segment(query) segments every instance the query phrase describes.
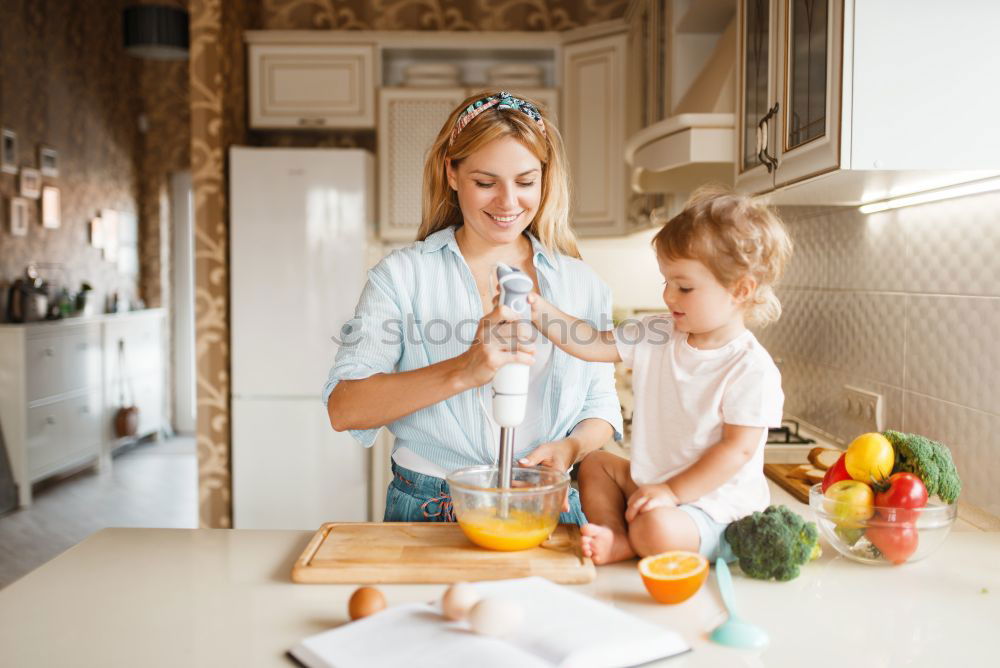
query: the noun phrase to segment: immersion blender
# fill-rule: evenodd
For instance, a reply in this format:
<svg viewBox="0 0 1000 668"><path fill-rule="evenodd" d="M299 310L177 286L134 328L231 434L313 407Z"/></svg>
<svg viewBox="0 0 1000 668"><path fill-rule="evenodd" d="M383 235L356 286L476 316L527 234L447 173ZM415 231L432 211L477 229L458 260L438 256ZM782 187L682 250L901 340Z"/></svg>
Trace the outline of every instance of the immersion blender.
<svg viewBox="0 0 1000 668"><path fill-rule="evenodd" d="M500 439L498 463L498 487L502 490L511 488L514 447L515 428L523 422L525 416L529 381L529 366L521 363L508 363L497 370L493 380L493 418L500 428ZM525 272L498 262L497 273L499 288L499 302L513 310L524 320L530 319L530 305L526 299L533 286L533 281ZM499 516L504 518L508 517L508 500L505 494L500 496Z"/></svg>

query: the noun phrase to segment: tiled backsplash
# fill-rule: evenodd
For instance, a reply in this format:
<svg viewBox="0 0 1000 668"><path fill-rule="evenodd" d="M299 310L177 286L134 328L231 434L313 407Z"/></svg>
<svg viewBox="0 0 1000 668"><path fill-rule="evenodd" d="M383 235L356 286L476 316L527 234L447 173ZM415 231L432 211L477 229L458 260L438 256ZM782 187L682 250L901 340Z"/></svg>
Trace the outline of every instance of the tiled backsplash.
<svg viewBox="0 0 1000 668"><path fill-rule="evenodd" d="M851 208L786 207L780 210L796 244L795 255L778 291L785 311L780 321L757 335L781 365L788 412L846 443L864 428L845 413L845 383L884 395L886 427L925 434L949 445L965 484L962 500L1000 516L1000 486L995 483L1000 468L1000 194L988 194L864 216Z"/></svg>

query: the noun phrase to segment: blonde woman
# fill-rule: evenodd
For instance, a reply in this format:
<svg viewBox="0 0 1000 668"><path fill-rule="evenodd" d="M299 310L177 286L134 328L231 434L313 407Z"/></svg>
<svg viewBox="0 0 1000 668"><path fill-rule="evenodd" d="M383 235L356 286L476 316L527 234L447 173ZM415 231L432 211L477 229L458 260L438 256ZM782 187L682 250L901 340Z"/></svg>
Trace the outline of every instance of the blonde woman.
<svg viewBox="0 0 1000 668"><path fill-rule="evenodd" d="M334 430L348 430L364 446L370 446L383 425L394 434L393 479L387 491L385 521L454 521L445 476L456 468L496 462L499 428L492 422L490 384L498 368L513 361L531 365L527 416L516 432L515 455L522 465L542 465L564 470L621 433L621 414L611 364L587 363L563 353L542 336L532 341L530 324L511 324L512 312L496 305L496 265L502 263L527 271L540 295L567 312L602 328L610 325L611 303L609 288L581 261L568 218L568 176L559 132L537 103L498 90L470 97L449 115L425 162L422 219L416 243L390 254L371 270L354 316L342 329L342 344L322 395ZM571 491L560 521L586 524L575 489Z"/></svg>

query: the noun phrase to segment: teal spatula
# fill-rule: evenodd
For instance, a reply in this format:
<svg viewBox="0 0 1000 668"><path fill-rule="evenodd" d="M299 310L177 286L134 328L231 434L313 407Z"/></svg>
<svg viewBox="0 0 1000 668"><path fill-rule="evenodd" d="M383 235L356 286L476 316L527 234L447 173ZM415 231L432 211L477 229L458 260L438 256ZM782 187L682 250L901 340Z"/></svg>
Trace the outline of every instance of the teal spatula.
<svg viewBox="0 0 1000 668"><path fill-rule="evenodd" d="M735 612L733 587L731 575L725 559L719 558L716 563L716 575L722 600L729 614L729 618L713 631L709 637L712 641L724 646L746 649L760 649L766 647L769 642L769 637L764 630L740 619Z"/></svg>

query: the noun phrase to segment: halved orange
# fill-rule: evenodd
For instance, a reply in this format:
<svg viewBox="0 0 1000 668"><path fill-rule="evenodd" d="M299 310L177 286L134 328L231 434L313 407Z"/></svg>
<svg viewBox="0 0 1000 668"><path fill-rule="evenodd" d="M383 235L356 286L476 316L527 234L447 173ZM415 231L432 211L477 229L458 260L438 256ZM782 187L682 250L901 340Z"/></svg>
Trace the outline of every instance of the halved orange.
<svg viewBox="0 0 1000 668"><path fill-rule="evenodd" d="M678 550L645 557L638 564L639 571L647 591L658 602L671 604L683 602L695 594L706 580L709 572L709 564L706 558L698 553Z"/></svg>

